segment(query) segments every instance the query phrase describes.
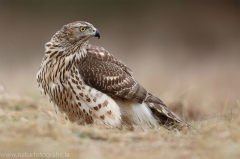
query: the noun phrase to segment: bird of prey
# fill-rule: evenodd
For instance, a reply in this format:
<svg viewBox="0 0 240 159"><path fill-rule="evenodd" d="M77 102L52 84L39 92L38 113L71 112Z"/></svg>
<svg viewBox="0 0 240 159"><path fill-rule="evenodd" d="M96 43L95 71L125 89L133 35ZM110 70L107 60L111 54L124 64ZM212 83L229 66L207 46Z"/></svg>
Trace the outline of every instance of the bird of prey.
<svg viewBox="0 0 240 159"><path fill-rule="evenodd" d="M50 41L45 44L45 54L39 70L37 74L37 79L38 85L42 93L46 95L55 108L56 112L59 110L65 115L68 120L81 124L102 124L110 127L127 128L134 129L135 127L148 128L157 128L162 125L167 128L176 127L191 127L179 117L167 108L167 107L160 99L149 92L135 80L130 69L122 62L115 57L102 47L90 45L88 40L92 37L96 37L100 38L100 32L90 23L82 21L77 21L63 26L59 31L57 31Z"/></svg>

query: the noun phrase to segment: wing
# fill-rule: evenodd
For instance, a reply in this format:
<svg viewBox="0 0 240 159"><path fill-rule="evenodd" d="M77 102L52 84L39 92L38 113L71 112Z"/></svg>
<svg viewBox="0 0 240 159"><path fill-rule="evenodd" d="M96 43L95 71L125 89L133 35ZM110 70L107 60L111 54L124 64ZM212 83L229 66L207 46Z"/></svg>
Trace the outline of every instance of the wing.
<svg viewBox="0 0 240 159"><path fill-rule="evenodd" d="M131 74L131 71L125 64L118 60L112 55L103 48L97 46L89 45L87 48L87 54L84 60L80 63L78 63L78 68L82 78L86 84L100 91L105 93L114 98L117 98L131 100L139 102L139 103L151 101L151 102L156 103L162 102L161 100L147 92L133 77Z"/></svg>
<svg viewBox="0 0 240 159"><path fill-rule="evenodd" d="M166 106L161 100L145 90L133 77L131 74L131 70L123 63L117 59L103 48L101 47L89 45L87 48L87 54L84 60L78 63L78 69L81 76L86 84L104 93L105 93L114 98L118 98L127 100L131 100L139 102L139 103L146 102L151 110L155 118L159 121L161 125L165 125L168 127L177 124L178 128L182 124L190 128L190 126L167 108Z"/></svg>

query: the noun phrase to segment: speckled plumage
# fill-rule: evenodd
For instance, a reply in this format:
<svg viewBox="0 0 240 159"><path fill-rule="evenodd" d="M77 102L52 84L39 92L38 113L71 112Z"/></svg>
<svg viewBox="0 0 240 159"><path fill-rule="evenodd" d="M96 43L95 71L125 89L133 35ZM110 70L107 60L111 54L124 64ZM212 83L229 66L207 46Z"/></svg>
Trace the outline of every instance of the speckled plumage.
<svg viewBox="0 0 240 159"><path fill-rule="evenodd" d="M183 125L189 127L191 127L176 115L168 109L164 103L158 98L154 96L141 86L133 77L129 68L123 63L117 59L102 47L94 46L88 43L89 38L95 36L100 37L100 33L94 28L92 24L86 22L78 21L66 25L52 37L51 41L45 44L45 54L37 76L37 80L41 92L48 96L49 100L54 104L56 112L58 109L64 113L69 120L81 124L90 124L95 123L107 125L111 127L117 127L121 128L125 126L132 129L137 126L144 128L152 128L161 125L166 127Z"/></svg>

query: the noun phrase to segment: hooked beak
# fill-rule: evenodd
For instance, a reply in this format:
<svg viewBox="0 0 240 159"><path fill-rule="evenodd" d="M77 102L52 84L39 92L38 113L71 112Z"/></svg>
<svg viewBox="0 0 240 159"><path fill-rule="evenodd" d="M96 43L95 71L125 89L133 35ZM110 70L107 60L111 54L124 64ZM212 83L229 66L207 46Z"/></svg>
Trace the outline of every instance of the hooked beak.
<svg viewBox="0 0 240 159"><path fill-rule="evenodd" d="M96 29L94 36L97 37L98 37L99 40L100 37L100 32L97 30Z"/></svg>

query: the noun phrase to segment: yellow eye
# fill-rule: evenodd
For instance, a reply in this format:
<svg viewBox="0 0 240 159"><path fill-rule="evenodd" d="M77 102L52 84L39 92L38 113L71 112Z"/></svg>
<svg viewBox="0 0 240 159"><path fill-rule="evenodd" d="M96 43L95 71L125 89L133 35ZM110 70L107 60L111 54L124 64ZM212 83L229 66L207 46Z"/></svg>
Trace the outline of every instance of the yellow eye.
<svg viewBox="0 0 240 159"><path fill-rule="evenodd" d="M81 32L85 32L86 30L86 28L85 27L81 27L80 30Z"/></svg>

